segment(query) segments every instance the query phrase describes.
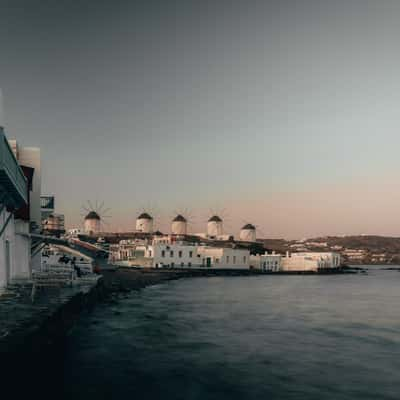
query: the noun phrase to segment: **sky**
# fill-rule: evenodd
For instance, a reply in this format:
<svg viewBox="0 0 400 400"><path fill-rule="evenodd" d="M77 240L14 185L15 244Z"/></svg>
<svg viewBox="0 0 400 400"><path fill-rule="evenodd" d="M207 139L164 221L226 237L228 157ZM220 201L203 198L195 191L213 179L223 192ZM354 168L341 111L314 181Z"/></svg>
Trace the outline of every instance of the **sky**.
<svg viewBox="0 0 400 400"><path fill-rule="evenodd" d="M64 213L68 227L81 225L82 206L87 200L103 202L111 209L108 230L132 230L138 212L146 207L155 214L157 227L164 230L176 211L190 210L191 231L202 232L211 210L222 213L226 220L226 230L235 234L246 221L258 226L259 236L293 238L341 234L376 234L400 236L400 194L399 181L400 115L400 1L374 0L218 0L74 1L0 0L0 86L3 91L7 136L18 140L20 145L41 147L43 193L55 195L57 212Z"/></svg>

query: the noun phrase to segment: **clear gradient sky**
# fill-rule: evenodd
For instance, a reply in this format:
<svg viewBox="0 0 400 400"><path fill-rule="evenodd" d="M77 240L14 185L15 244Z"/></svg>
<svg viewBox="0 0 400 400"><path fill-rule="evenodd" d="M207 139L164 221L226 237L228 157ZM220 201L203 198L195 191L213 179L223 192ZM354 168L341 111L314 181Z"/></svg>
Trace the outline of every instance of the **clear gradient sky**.
<svg viewBox="0 0 400 400"><path fill-rule="evenodd" d="M202 231L208 208L226 208L229 216L229 230L235 233L245 220L259 225L264 236L294 238L328 234L376 233L400 236L400 189L398 184L400 165L400 2L395 0L263 0L219 0L73 1L0 0L0 82L5 98L7 134L24 145L41 147L43 160L43 192L56 194L58 212L64 212L69 226L80 224L81 205L88 199L104 201L112 210L111 228L132 229L138 208L151 204L159 210L162 230L175 209L190 208L195 218L194 231Z"/></svg>

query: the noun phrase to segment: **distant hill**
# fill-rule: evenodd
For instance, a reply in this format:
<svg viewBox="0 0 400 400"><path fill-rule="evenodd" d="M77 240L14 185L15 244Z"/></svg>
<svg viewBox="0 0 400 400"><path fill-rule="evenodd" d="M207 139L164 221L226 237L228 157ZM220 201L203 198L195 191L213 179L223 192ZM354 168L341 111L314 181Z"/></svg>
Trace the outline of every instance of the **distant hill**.
<svg viewBox="0 0 400 400"><path fill-rule="evenodd" d="M345 261L354 264L400 264L400 237L389 237L373 235L355 235L353 236L332 236L312 238L299 241L289 241L282 239L260 239L259 242L263 243L264 247L270 250L282 253L288 251L292 252L307 251L335 251L340 253Z"/></svg>

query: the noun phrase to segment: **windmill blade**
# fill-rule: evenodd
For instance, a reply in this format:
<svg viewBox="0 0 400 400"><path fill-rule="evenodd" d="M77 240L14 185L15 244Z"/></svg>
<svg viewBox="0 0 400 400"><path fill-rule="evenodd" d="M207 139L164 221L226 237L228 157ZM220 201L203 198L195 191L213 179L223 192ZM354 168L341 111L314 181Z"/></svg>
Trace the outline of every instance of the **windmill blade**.
<svg viewBox="0 0 400 400"><path fill-rule="evenodd" d="M100 204L99 208L98 209L99 213L103 213L103 209L102 211L104 205L104 201L103 200Z"/></svg>
<svg viewBox="0 0 400 400"><path fill-rule="evenodd" d="M107 213L112 209L110 208L105 208L107 209L102 210L101 214L106 214Z"/></svg>
<svg viewBox="0 0 400 400"><path fill-rule="evenodd" d="M93 206L93 205L89 199L88 202L88 203L92 211L94 211L95 210Z"/></svg>

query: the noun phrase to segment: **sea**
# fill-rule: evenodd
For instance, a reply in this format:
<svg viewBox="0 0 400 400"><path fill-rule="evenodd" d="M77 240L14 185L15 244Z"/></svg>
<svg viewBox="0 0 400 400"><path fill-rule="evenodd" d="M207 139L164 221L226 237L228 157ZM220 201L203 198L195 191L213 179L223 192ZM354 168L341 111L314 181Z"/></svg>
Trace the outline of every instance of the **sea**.
<svg viewBox="0 0 400 400"><path fill-rule="evenodd" d="M367 273L331 275L277 275L242 277L211 277L182 279L150 287L121 296L110 302L98 305L93 312L84 315L67 339L62 357L58 357L54 367L60 380L58 396L68 400L133 399L197 400L276 399L332 400L363 399L379 400L400 398L400 271L377 266L367 267Z"/></svg>

